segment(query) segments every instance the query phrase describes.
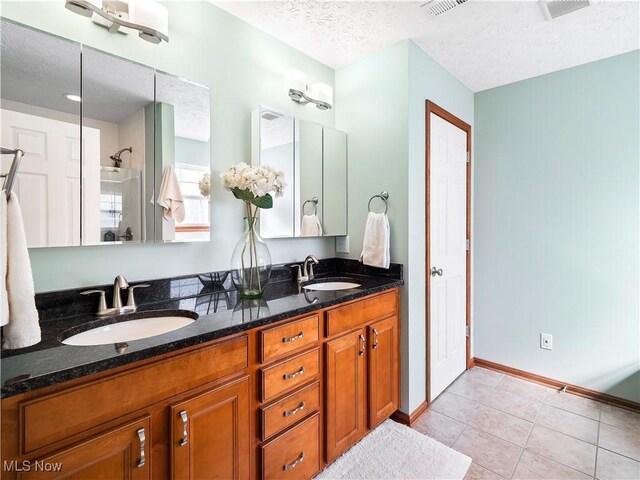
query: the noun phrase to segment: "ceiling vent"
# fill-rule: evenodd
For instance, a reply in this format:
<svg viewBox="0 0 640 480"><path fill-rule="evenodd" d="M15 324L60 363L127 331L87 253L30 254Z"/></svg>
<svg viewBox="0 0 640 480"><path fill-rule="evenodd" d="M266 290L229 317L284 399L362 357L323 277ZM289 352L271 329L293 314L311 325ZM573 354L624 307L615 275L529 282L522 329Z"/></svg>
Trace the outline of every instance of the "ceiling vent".
<svg viewBox="0 0 640 480"><path fill-rule="evenodd" d="M283 116L282 114L268 110L264 110L261 114L262 118L266 120L271 121L279 118Z"/></svg>
<svg viewBox="0 0 640 480"><path fill-rule="evenodd" d="M467 2L469 0L432 0L420 6L427 7L429 14L433 16L437 16L446 12L454 8Z"/></svg>
<svg viewBox="0 0 640 480"><path fill-rule="evenodd" d="M547 20L551 20L588 6L590 5L590 0L540 0L540 4L544 15Z"/></svg>

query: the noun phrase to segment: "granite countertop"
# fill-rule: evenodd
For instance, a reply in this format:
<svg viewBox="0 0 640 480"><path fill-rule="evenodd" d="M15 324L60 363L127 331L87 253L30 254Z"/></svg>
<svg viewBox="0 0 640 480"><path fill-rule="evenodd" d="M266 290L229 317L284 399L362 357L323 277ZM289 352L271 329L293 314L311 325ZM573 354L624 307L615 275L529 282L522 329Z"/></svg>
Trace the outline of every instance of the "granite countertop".
<svg viewBox="0 0 640 480"><path fill-rule="evenodd" d="M400 277L363 275L359 273L337 272L318 274L317 279L342 277L362 285L356 288L339 291L309 291L300 293L297 284L289 279L272 282L267 287L263 298L259 300L244 300L239 298L236 292L221 285L201 288L196 295L162 301L140 305L136 313L111 317L96 317L90 313L41 321L43 341L32 347L14 351L3 351L1 361L1 397L4 398L52 385L195 345L359 298L403 285L400 265ZM154 316L160 311L165 315L175 312L179 310L198 313L199 318L191 324L169 333L124 343L93 346L71 346L62 344L61 340L81 331L119 321Z"/></svg>

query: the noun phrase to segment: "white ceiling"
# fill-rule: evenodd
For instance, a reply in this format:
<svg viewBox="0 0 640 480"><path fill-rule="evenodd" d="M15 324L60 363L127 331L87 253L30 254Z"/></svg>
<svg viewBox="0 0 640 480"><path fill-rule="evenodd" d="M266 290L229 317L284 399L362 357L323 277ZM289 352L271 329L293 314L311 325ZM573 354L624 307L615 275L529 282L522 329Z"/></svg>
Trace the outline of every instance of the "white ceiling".
<svg viewBox="0 0 640 480"><path fill-rule="evenodd" d="M545 20L539 2L532 0L511 1L505 0L490 1L472 0L434 18L422 6L426 1L390 1L384 2L364 1L231 1L209 0L223 9L316 59L334 68L339 68L405 39L411 39L429 55L473 91L479 91L631 51L640 48L639 1L596 0L588 7L550 21Z"/></svg>

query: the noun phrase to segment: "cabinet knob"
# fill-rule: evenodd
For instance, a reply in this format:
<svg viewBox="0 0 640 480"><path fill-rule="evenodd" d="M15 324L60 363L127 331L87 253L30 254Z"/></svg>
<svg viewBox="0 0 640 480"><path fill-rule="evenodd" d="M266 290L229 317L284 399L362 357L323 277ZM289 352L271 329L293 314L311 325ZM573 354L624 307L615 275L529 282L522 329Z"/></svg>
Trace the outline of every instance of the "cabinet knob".
<svg viewBox="0 0 640 480"><path fill-rule="evenodd" d="M183 438L180 439L179 443L180 447L186 446L188 442L188 417L187 412L184 410L179 412L179 414L181 418L183 426Z"/></svg>
<svg viewBox="0 0 640 480"><path fill-rule="evenodd" d="M141 468L145 466L146 462L145 448L146 444L146 439L144 427L137 430L137 434L139 439L140 445L140 457L137 463L137 468Z"/></svg>
<svg viewBox="0 0 640 480"><path fill-rule="evenodd" d="M283 465L283 470L285 471L289 471L296 467L299 464L304 461L305 456L304 452L301 452L297 459L291 463Z"/></svg>
<svg viewBox="0 0 640 480"><path fill-rule="evenodd" d="M284 337L282 341L284 343L288 343L293 342L297 340L302 339L304 336L304 332L301 332L297 334L297 335L289 337Z"/></svg>
<svg viewBox="0 0 640 480"><path fill-rule="evenodd" d="M283 414L284 417L288 417L294 415L305 408L305 403L303 400L299 405L299 406L292 410L288 411L284 411Z"/></svg>
<svg viewBox="0 0 640 480"><path fill-rule="evenodd" d="M285 380L292 379L296 377L305 373L305 369L303 365L300 369L293 373L289 374L284 374L283 377Z"/></svg>

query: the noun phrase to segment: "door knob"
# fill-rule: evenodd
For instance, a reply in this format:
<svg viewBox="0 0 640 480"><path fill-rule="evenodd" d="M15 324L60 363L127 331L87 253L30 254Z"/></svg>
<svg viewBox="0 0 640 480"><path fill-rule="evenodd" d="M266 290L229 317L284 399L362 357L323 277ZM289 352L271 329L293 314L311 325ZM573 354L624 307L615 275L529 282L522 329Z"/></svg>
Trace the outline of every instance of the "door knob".
<svg viewBox="0 0 640 480"><path fill-rule="evenodd" d="M443 274L443 270L441 269L436 269L436 267L432 267L431 272L431 276L434 277L437 275L438 276L442 276Z"/></svg>

